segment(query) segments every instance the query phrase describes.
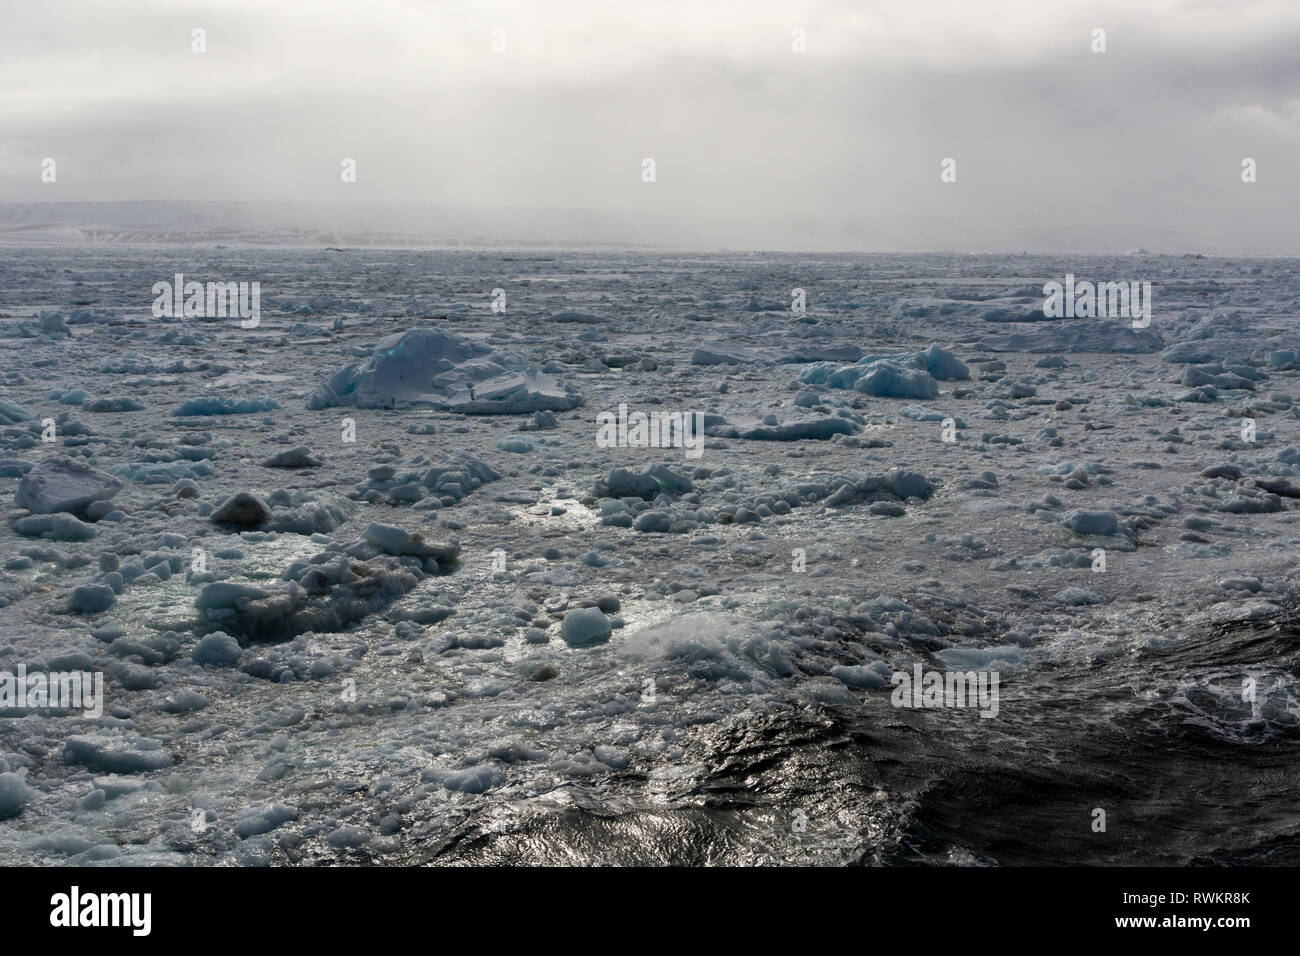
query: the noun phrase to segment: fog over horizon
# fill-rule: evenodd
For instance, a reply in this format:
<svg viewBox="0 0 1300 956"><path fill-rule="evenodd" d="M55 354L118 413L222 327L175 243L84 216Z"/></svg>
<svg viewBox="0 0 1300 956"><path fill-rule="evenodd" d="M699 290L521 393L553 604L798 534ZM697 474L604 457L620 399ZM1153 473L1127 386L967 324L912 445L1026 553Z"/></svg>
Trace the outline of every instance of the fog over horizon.
<svg viewBox="0 0 1300 956"><path fill-rule="evenodd" d="M394 233L454 209L441 231L512 239L823 251L1128 251L1297 255L1300 247L1300 5L1283 1L1154 0L1148 3L922 2L661 2L637 7L586 0L427 3L361 0L299 4L56 0L5 10L0 48L0 203L179 202L298 204L314 229L322 218ZM1240 165L1247 156L1257 161L1258 181L1244 184ZM955 158L957 182L940 182L940 163ZM343 159L356 161L356 182L340 179ZM57 181L42 182L42 161L57 162ZM1092 52L1095 28L1105 29L1106 52ZM206 52L192 51L194 28L205 30ZM655 160L655 182L641 180L645 158ZM41 213L9 210L0 225ZM806 53L792 49L795 29L806 34Z"/></svg>

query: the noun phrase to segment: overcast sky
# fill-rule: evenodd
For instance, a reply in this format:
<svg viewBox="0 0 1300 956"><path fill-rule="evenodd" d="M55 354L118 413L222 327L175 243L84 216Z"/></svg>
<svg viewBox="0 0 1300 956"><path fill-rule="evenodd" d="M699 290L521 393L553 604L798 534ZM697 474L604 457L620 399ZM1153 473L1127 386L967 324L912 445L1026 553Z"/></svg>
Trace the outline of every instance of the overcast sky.
<svg viewBox="0 0 1300 956"><path fill-rule="evenodd" d="M41 0L9 3L0 10L0 201L173 199L480 206L504 222L580 224L579 210L626 230L628 239L753 248L1185 251L1300 254L1300 3L1295 0L897 0L429 0ZM340 182L340 161L356 158L357 183ZM57 159L57 183L41 183L41 160ZM957 183L939 181L944 157L957 161ZM1257 160L1257 183L1240 181L1244 157ZM655 159L657 182L642 183L642 159ZM191 52L194 28L206 30L206 53ZM1106 53L1092 52L1094 27L1106 30ZM791 49L795 29L806 31L806 53ZM495 29L504 30L505 52L492 51Z"/></svg>

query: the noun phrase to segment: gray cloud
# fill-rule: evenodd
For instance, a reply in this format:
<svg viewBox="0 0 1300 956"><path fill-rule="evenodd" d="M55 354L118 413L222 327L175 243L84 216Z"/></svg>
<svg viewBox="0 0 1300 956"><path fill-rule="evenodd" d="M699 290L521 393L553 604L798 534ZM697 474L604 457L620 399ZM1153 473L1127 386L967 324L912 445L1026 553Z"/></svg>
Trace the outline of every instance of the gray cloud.
<svg viewBox="0 0 1300 956"><path fill-rule="evenodd" d="M448 206L481 210L493 229L580 238L586 222L602 222L589 238L766 248L1104 251L1123 249L1300 254L1300 12L1294 4L1269 2L1035 3L678 3L618 6L594 1L424 4L387 0L281 5L245 3L66 2L6 10L0 51L0 201L161 199ZM938 165L945 156L958 160L958 182L941 184ZM1259 182L1242 184L1239 164L1247 155L1258 160ZM358 160L358 183L339 182L343 157ZM39 181L43 157L59 161L58 183ZM1088 49L1094 26L1108 31L1105 55ZM191 29L207 30L207 53L191 53ZM657 161L658 182L640 182L643 157ZM791 52L793 28L807 30L808 52ZM505 29L506 53L490 51L494 28Z"/></svg>

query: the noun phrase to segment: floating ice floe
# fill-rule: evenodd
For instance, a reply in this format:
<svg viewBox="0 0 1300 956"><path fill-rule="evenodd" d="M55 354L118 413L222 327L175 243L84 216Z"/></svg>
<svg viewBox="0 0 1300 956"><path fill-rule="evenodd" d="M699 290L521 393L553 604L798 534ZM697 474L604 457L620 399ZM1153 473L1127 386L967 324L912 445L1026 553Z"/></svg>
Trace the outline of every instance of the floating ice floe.
<svg viewBox="0 0 1300 956"><path fill-rule="evenodd" d="M229 497L214 509L209 518L215 523L248 526L254 526L264 523L271 515L271 509L260 497L248 492L239 492Z"/></svg>
<svg viewBox="0 0 1300 956"><path fill-rule="evenodd" d="M1066 353L1150 353L1159 351L1165 346L1162 337L1151 329L1133 329L1129 325L1103 320L1079 320L1066 326L1054 324L1031 331L1010 333L983 337L978 344L980 348L994 352Z"/></svg>
<svg viewBox="0 0 1300 956"><path fill-rule="evenodd" d="M379 465L369 470L367 482L357 485L355 496L368 501L386 500L390 503L437 507L458 502L471 492L484 484L499 480L499 473L479 458L466 452L460 452L446 457L440 463L432 464L422 456L404 465L401 470L392 465Z"/></svg>
<svg viewBox="0 0 1300 956"><path fill-rule="evenodd" d="M281 575L281 581L263 587L226 581L207 584L194 600L205 630L254 641L284 641L309 630L321 633L338 632L381 610L412 589L427 576L445 573L453 566L460 551L459 541L433 542L399 528L371 522L362 539L340 549L293 561Z"/></svg>
<svg viewBox="0 0 1300 956"><path fill-rule="evenodd" d="M237 640L223 632L217 631L204 636L197 644L191 654L192 660L197 664L218 667L232 666L238 662L242 651Z"/></svg>
<svg viewBox="0 0 1300 956"><path fill-rule="evenodd" d="M86 507L93 502L111 499L124 486L122 481L82 463L66 457L55 457L43 461L33 467L20 481L14 496L14 505L37 514L68 512L78 515L84 515Z"/></svg>
<svg viewBox="0 0 1300 956"><path fill-rule="evenodd" d="M799 364L824 362L831 363L856 362L863 356L863 349L852 345L830 346L813 346L799 345L788 351L769 350L738 347L722 343L709 343L694 349L689 364L701 366L752 364Z"/></svg>
<svg viewBox="0 0 1300 956"><path fill-rule="evenodd" d="M32 417L20 407L10 402L0 400L0 424L17 424L27 420Z"/></svg>
<svg viewBox="0 0 1300 956"><path fill-rule="evenodd" d="M215 474L215 470L210 461L203 459L195 462L132 462L116 466L111 470L118 476L142 484L157 484L172 483L180 480L209 477Z"/></svg>
<svg viewBox="0 0 1300 956"><path fill-rule="evenodd" d="M1065 524L1074 532L1080 534L1103 535L1111 535L1116 533L1118 529L1118 519L1116 513L1112 511L1098 511L1076 510L1070 513L1065 520Z"/></svg>
<svg viewBox="0 0 1300 956"><path fill-rule="evenodd" d="M662 464L656 464L638 474L623 468L615 468L603 479L596 482L595 492L600 497L625 498L629 496L651 501L662 492L674 494L687 493L695 489L689 477L681 475Z"/></svg>
<svg viewBox="0 0 1300 956"><path fill-rule="evenodd" d="M618 468L596 484L602 526L625 527L645 533L686 533L703 525L755 523L773 515L789 515L793 509L820 500L833 509L866 503L875 516L900 517L907 513L903 502L930 499L935 486L918 471L896 468L884 475L816 475L784 491L712 507L684 506L676 494L693 490L694 484L676 485L662 479L673 474L662 464L640 475Z"/></svg>
<svg viewBox="0 0 1300 956"><path fill-rule="evenodd" d="M1189 365L1184 371L1181 377L1182 384L1193 387L1209 385L1217 389L1230 390L1245 390L1254 391L1256 386L1253 378L1234 371L1225 371L1219 366L1220 374L1214 374L1213 367L1209 369L1196 365Z"/></svg>
<svg viewBox="0 0 1300 956"><path fill-rule="evenodd" d="M706 416L705 434L714 437L767 441L824 440L838 434L854 434L860 430L859 426L847 419L840 417L819 417L784 423L774 421L739 417L734 419L717 421L720 416ZM710 418L715 419L712 424L708 423Z"/></svg>
<svg viewBox="0 0 1300 956"><path fill-rule="evenodd" d="M611 634L611 624L599 607L587 607L573 610L566 614L561 625L561 635L567 644L574 647L606 642Z"/></svg>
<svg viewBox="0 0 1300 956"><path fill-rule="evenodd" d="M101 612L113 606L116 601L116 595L112 588L106 584L88 583L72 588L68 596L68 609L70 613L92 614Z"/></svg>
<svg viewBox="0 0 1300 956"><path fill-rule="evenodd" d="M129 397L118 397L116 398L102 398L85 402L83 406L87 412L101 413L116 413L141 410L145 407L139 402Z"/></svg>
<svg viewBox="0 0 1300 956"><path fill-rule="evenodd" d="M70 514L61 512L52 514L38 514L18 519L14 523L14 530L19 534L29 537L40 537L58 541L81 541L90 540L95 534L94 528Z"/></svg>
<svg viewBox="0 0 1300 956"><path fill-rule="evenodd" d="M1168 347L1160 351L1160 358L1165 362L1181 364L1204 364L1218 361L1222 356L1222 343L1203 341L1182 341Z"/></svg>
<svg viewBox="0 0 1300 956"><path fill-rule="evenodd" d="M173 764L173 758L158 740L143 737L133 732L123 732L116 734L101 732L93 734L71 736L66 740L63 758L65 763L83 765L93 770L99 770L111 773L134 773L165 768Z"/></svg>
<svg viewBox="0 0 1300 956"><path fill-rule="evenodd" d="M736 365L767 360L750 350L737 348L701 347L694 350L690 360L690 364L701 366L728 365Z"/></svg>
<svg viewBox="0 0 1300 956"><path fill-rule="evenodd" d="M969 378L969 368L949 351L935 345L919 352L894 355L866 355L852 365L838 367L831 363L817 363L802 372L797 379L798 383L822 385L833 388L849 389L877 397L931 399L939 396L938 380L960 380Z"/></svg>
<svg viewBox="0 0 1300 956"><path fill-rule="evenodd" d="M206 396L185 401L173 411L172 415L177 417L194 416L217 416L252 414L274 410L280 406L274 399L228 399L215 396Z"/></svg>
<svg viewBox="0 0 1300 956"><path fill-rule="evenodd" d="M335 373L309 396L308 409L348 406L367 408L432 407L464 414L530 414L541 410L566 411L584 403L580 393L509 352L492 350L469 339L437 329L414 329L382 338L368 362L351 364Z"/></svg>
<svg viewBox="0 0 1300 956"><path fill-rule="evenodd" d="M320 460L313 456L309 447L305 446L297 446L297 447L278 453L263 461L262 466L272 468L283 468L292 469L318 467L323 464Z"/></svg>
<svg viewBox="0 0 1300 956"><path fill-rule="evenodd" d="M13 772L0 773L0 819L8 819L18 815L36 794L27 787L24 778L18 774Z"/></svg>

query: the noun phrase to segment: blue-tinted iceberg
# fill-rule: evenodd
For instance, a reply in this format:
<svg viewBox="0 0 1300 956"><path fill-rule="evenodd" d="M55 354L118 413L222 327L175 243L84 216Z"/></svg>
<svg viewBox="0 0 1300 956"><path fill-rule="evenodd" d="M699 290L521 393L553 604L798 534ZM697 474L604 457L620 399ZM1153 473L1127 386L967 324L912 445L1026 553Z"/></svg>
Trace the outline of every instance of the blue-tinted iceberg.
<svg viewBox="0 0 1300 956"><path fill-rule="evenodd" d="M366 408L432 407L467 414L528 414L543 410L568 410L582 405L582 395L511 353L493 350L464 337L434 329L415 329L385 337L377 344L375 353L364 363L354 363L336 372L310 395L307 406L312 410L345 405Z"/></svg>

